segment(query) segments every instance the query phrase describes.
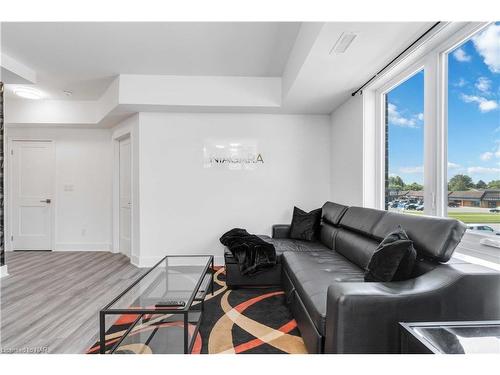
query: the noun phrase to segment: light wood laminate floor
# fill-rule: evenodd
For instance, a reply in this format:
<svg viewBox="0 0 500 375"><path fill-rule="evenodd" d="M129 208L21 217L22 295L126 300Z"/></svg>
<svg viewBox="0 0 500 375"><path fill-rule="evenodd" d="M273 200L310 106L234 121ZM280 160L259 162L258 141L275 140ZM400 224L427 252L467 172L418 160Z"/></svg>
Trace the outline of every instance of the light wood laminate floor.
<svg viewBox="0 0 500 375"><path fill-rule="evenodd" d="M31 252L7 252L8 277L0 279L0 353L3 352L27 348L46 347L48 353L84 353L97 338L98 328L98 311L124 289L144 271L132 265L124 255L107 252Z"/></svg>

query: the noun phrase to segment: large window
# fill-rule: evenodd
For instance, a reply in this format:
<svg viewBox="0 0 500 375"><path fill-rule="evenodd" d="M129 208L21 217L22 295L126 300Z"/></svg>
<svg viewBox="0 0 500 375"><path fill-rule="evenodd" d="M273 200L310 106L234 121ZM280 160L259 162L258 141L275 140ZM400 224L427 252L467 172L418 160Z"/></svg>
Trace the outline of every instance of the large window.
<svg viewBox="0 0 500 375"><path fill-rule="evenodd" d="M366 119L374 118L373 132L370 120L364 122L365 165L375 167L364 169L364 201L366 205L412 214L426 214L453 217L465 223L468 228L462 241L455 253L500 270L500 48L500 22L488 24L471 22L464 26L452 23L442 26L433 37L426 41L426 51L406 58L399 66L382 77L368 90L363 92Z"/></svg>
<svg viewBox="0 0 500 375"><path fill-rule="evenodd" d="M424 181L424 113L424 71L422 70L409 78L385 94L385 207L389 210L417 214L422 212L424 207L423 185Z"/></svg>
<svg viewBox="0 0 500 375"><path fill-rule="evenodd" d="M459 46L448 53L448 206L447 210L448 216L456 218L467 224L468 230L460 251L473 256L480 256L485 259L495 261L500 259L500 251L496 248L485 245L488 241L500 241L500 114L499 110L500 70L500 23L490 25Z"/></svg>

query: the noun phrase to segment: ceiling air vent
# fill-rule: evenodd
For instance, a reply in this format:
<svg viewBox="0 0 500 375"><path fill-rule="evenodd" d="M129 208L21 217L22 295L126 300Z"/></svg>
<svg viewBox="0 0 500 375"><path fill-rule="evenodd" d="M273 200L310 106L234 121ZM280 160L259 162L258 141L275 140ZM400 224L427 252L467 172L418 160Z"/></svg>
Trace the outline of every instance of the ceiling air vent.
<svg viewBox="0 0 500 375"><path fill-rule="evenodd" d="M349 32L344 32L337 41L330 52L330 54L335 53L339 54L340 53L344 53L348 48L356 37L357 37L357 33Z"/></svg>

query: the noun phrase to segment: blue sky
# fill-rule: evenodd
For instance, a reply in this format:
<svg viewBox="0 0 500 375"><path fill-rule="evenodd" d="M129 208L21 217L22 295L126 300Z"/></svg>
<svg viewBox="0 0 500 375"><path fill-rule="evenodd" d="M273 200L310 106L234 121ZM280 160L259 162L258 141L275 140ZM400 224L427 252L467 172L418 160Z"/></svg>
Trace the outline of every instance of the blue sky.
<svg viewBox="0 0 500 375"><path fill-rule="evenodd" d="M500 105L499 101L500 83L500 22L490 26L451 52L448 58L448 178L459 173L470 175L476 183L480 178L487 182L494 179L500 179ZM389 175L400 175L406 183L414 182L423 183L423 147L424 75L423 71L418 73L388 93L389 137Z"/></svg>

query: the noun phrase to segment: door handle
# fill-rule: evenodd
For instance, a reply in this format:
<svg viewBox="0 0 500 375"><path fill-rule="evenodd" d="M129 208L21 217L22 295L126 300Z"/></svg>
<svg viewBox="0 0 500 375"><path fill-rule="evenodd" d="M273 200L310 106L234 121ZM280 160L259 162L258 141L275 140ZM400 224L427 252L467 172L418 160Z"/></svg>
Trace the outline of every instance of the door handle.
<svg viewBox="0 0 500 375"><path fill-rule="evenodd" d="M46 200L42 200L39 202L44 203L50 204L51 203L51 199L44 199Z"/></svg>

